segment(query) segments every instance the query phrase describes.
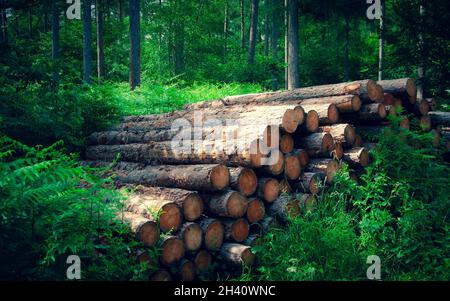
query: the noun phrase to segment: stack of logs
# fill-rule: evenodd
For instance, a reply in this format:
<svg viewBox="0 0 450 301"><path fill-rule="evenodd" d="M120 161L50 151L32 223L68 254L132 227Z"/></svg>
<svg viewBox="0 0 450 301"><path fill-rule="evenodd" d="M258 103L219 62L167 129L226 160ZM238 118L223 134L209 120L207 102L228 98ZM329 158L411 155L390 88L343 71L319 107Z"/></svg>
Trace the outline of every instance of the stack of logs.
<svg viewBox="0 0 450 301"><path fill-rule="evenodd" d="M408 129L414 116L425 131L433 131L436 147L440 142L441 135L447 139L447 150L450 143L450 113L432 112L437 104L431 99L417 101L414 81L407 78L377 82L368 80L303 88L288 91L232 96L220 100L189 104L182 110L160 115L129 116L109 131L94 133L90 136L86 156L92 166L111 166L118 186L126 194L125 209L119 217L129 225L131 231L145 248L137 252L137 258L142 261L151 260L146 248L157 247L159 251L158 267L151 275L151 280L192 280L213 270L222 268L231 269L255 263L255 257L251 250L255 245L264 243L261 235L275 227L281 227L289 217L313 209L317 201L315 196L331 183L342 162L346 162L355 172L350 175L356 178L359 171L369 164L369 146L363 139L367 133L379 133L382 126L389 126L388 115L396 115L401 107L409 115L399 125ZM184 146L184 153L173 146ZM270 158L274 159L267 165L263 162ZM240 121L239 125L224 121Z"/></svg>

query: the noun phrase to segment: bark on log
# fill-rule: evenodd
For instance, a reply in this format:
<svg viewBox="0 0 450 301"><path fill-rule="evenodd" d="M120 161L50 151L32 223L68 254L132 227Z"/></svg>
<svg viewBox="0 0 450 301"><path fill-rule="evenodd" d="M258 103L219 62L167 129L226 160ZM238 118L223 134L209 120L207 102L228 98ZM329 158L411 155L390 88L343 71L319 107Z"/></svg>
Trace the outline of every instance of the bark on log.
<svg viewBox="0 0 450 301"><path fill-rule="evenodd" d="M379 81L377 83L383 87L385 93L389 93L396 97L403 97L407 99L411 104L415 103L417 99L417 89L413 79L407 78L401 78L403 79L385 80Z"/></svg>
<svg viewBox="0 0 450 301"><path fill-rule="evenodd" d="M332 104L335 105L339 112L356 112L360 110L362 103L361 98L357 95L345 95L341 96L336 96L320 98L315 98L302 100L298 102L301 106Z"/></svg>
<svg viewBox="0 0 450 301"><path fill-rule="evenodd" d="M160 230L157 222L153 219L149 219L141 216L141 215L131 212L122 212L119 216L122 220L129 225L131 231L136 238L138 240L143 243L146 247L150 247L155 245L158 241L160 236Z"/></svg>
<svg viewBox="0 0 450 301"><path fill-rule="evenodd" d="M205 246L207 250L218 251L223 243L225 230L223 224L219 220L211 218L202 218L198 223L202 229L204 235L203 240Z"/></svg>
<svg viewBox="0 0 450 301"><path fill-rule="evenodd" d="M185 252L185 248L182 240L175 236L168 236L163 240L162 245L162 249L160 257L160 262L165 266L171 266L175 264L181 260L184 256Z"/></svg>
<svg viewBox="0 0 450 301"><path fill-rule="evenodd" d="M194 281L196 276L196 269L195 264L191 261L186 259L182 259L177 268L179 280L184 281Z"/></svg>
<svg viewBox="0 0 450 301"><path fill-rule="evenodd" d="M427 115L428 114L430 110L430 106L428 102L425 100L421 100L412 105L411 107L411 111L417 116Z"/></svg>
<svg viewBox="0 0 450 301"><path fill-rule="evenodd" d="M280 188L279 183L276 179L270 178L262 178L258 179L258 184L257 195L267 203L271 203L278 198L280 192Z"/></svg>
<svg viewBox="0 0 450 301"><path fill-rule="evenodd" d="M135 201L152 202L173 202L180 208L184 218L188 221L195 221L203 214L204 208L203 201L197 192L174 188L150 187L140 185L138 186L127 186L135 190ZM159 220L161 224L162 215Z"/></svg>
<svg viewBox="0 0 450 301"><path fill-rule="evenodd" d="M285 157L285 164L284 174L287 179L292 180L297 179L300 175L302 171L302 169L300 161L298 157L295 153L291 153L293 154L287 154Z"/></svg>
<svg viewBox="0 0 450 301"><path fill-rule="evenodd" d="M336 160L332 159L312 159L308 166L306 167L305 171L310 172L321 172L325 174L326 178L326 183L331 184L339 168L339 164Z"/></svg>
<svg viewBox="0 0 450 301"><path fill-rule="evenodd" d="M285 195L281 196L270 205L268 209L270 215L275 217L281 221L285 222L289 220L289 218L299 216L301 212L312 210L315 206L317 201L314 196L307 194L299 194L295 196L289 195Z"/></svg>
<svg viewBox="0 0 450 301"><path fill-rule="evenodd" d="M283 154L286 154L292 152L294 148L294 140L291 134L283 134L280 138L279 146L280 150Z"/></svg>
<svg viewBox="0 0 450 301"><path fill-rule="evenodd" d="M263 239L260 234L254 233L252 234L250 234L242 243L242 244L250 247L261 246L263 245Z"/></svg>
<svg viewBox="0 0 450 301"><path fill-rule="evenodd" d="M310 160L310 158L306 150L302 149L297 149L293 151L298 157L300 161L300 163L302 167L303 168L309 164Z"/></svg>
<svg viewBox="0 0 450 301"><path fill-rule="evenodd" d="M328 133L333 137L334 141L342 144L342 145L346 147L350 147L354 144L356 136L356 132L354 127L350 124L335 124L337 125L326 126L320 127L319 130L320 133Z"/></svg>
<svg viewBox="0 0 450 301"><path fill-rule="evenodd" d="M265 212L265 206L263 202L260 199L256 198L251 198L250 200L249 198L248 208L247 210L246 217L249 222L250 223L254 223L258 222L264 218Z"/></svg>
<svg viewBox="0 0 450 301"><path fill-rule="evenodd" d="M248 266L252 266L255 261L255 255L251 251L251 247L236 243L225 243L222 247L220 251L220 255L223 260L228 264L234 267Z"/></svg>
<svg viewBox="0 0 450 301"><path fill-rule="evenodd" d="M170 165L148 166L144 168L133 169L133 163L118 162L121 166L131 171L124 175L118 177L118 180L123 183L134 184L143 184L151 186L155 186L212 192L224 190L230 184L230 175L227 167L219 164L180 165ZM131 167L127 167L130 163Z"/></svg>
<svg viewBox="0 0 450 301"><path fill-rule="evenodd" d="M334 143L333 138L330 134L321 132L323 133L315 133L305 137L303 141L303 145L307 151L308 155L311 157L324 156L329 157L334 148Z"/></svg>
<svg viewBox="0 0 450 301"><path fill-rule="evenodd" d="M344 153L344 149L343 144L339 142L335 142L334 144L334 148L331 153L332 157L333 158L339 160L341 159Z"/></svg>
<svg viewBox="0 0 450 301"><path fill-rule="evenodd" d="M435 126L437 126L450 127L450 112L440 112L434 111L436 112L429 112L428 115L430 117L432 125Z"/></svg>
<svg viewBox="0 0 450 301"><path fill-rule="evenodd" d="M379 95L379 91L376 86L376 82L372 80L363 80L354 82L317 86L295 89L288 91L283 91L264 93L241 95L226 97L220 100L212 101L207 101L194 104L190 104L185 107L187 109L196 109L212 107L218 107L240 105L249 103L258 104L264 104L298 100L327 97L333 96L367 94L373 99L383 98Z"/></svg>
<svg viewBox="0 0 450 301"><path fill-rule="evenodd" d="M306 132L307 133L312 133L316 132L319 126L320 118L319 119L319 114L314 110L309 110L309 111L304 113L306 113L305 123L301 126L297 132L302 133Z"/></svg>
<svg viewBox="0 0 450 301"><path fill-rule="evenodd" d="M245 196L249 196L256 192L257 186L257 178L255 172L251 169L240 167L235 168L229 168L230 176L230 184L231 188L238 191Z"/></svg>
<svg viewBox="0 0 450 301"><path fill-rule="evenodd" d="M195 252L201 248L203 241L203 233L202 229L199 224L191 222L190 222L183 224L180 230L178 235L179 237L184 243L185 248L186 252Z"/></svg>
<svg viewBox="0 0 450 301"><path fill-rule="evenodd" d="M141 215L146 218L150 219L159 214L159 224L162 231L167 232L171 230L177 231L180 227L182 222L182 213L178 203L188 197L185 191L173 191L165 193L161 188L153 188L137 187L136 191L130 194L125 202L125 210Z"/></svg>
<svg viewBox="0 0 450 301"><path fill-rule="evenodd" d="M212 257L210 253L208 251L204 250L200 250L196 255L194 258L194 262L196 269L197 273L201 274L207 272L210 268L212 261Z"/></svg>
<svg viewBox="0 0 450 301"><path fill-rule="evenodd" d="M228 191L220 193L215 193L208 195L204 197L208 213L217 216L224 217L239 218L245 215L248 207L248 202L247 198L240 193L235 191Z"/></svg>
<svg viewBox="0 0 450 301"><path fill-rule="evenodd" d="M304 172L298 181L294 182L295 186L294 187L299 191L305 193L312 194L314 195L319 193L319 189L321 184L325 178L325 174L321 172Z"/></svg>
<svg viewBox="0 0 450 301"><path fill-rule="evenodd" d="M248 221L246 219L242 218L236 219L226 218L221 220L224 226L225 230L225 239L226 241L230 241L241 242L247 238L249 234L250 228Z"/></svg>
<svg viewBox="0 0 450 301"><path fill-rule="evenodd" d="M430 111L435 111L437 106L436 100L433 98L427 98L425 99L429 105Z"/></svg>
<svg viewBox="0 0 450 301"><path fill-rule="evenodd" d="M367 149L363 147L358 147L349 150L344 153L343 159L352 167L365 167L369 165L369 155Z"/></svg>
<svg viewBox="0 0 450 301"><path fill-rule="evenodd" d="M305 111L306 112L313 111L317 112L317 113L319 117L319 125L325 125L334 124L338 122L339 118L339 112L335 104L329 104L307 105L303 105L302 103L302 106Z"/></svg>
<svg viewBox="0 0 450 301"><path fill-rule="evenodd" d="M350 123L365 124L373 122L379 122L385 119L387 115L386 109L384 104L379 103L373 104L367 104L363 105L358 113L354 114L341 114L342 120Z"/></svg>
<svg viewBox="0 0 450 301"><path fill-rule="evenodd" d="M360 134L356 134L355 141L353 146L356 147L361 147L363 145L363 141L361 136Z"/></svg>

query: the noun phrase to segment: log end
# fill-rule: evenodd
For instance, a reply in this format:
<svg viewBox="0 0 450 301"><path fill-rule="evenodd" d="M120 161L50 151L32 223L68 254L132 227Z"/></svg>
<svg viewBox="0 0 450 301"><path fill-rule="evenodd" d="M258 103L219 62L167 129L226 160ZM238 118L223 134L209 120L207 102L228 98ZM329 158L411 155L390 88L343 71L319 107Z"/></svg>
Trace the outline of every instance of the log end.
<svg viewBox="0 0 450 301"><path fill-rule="evenodd" d="M344 151L344 149L342 143L338 142L337 141L334 145L334 150L332 152L334 158L339 160L343 157Z"/></svg>
<svg viewBox="0 0 450 301"><path fill-rule="evenodd" d="M272 164L267 166L266 170L267 169L269 173L276 176L282 174L284 170L285 166L285 159L283 154L278 150L273 150L271 153L269 158L267 158Z"/></svg>
<svg viewBox="0 0 450 301"><path fill-rule="evenodd" d="M239 191L245 196L249 196L255 193L255 192L257 188L257 177L255 173L252 169L243 169L239 176L238 183Z"/></svg>
<svg viewBox="0 0 450 301"><path fill-rule="evenodd" d="M219 250L223 243L225 230L223 225L220 221L216 220L214 220L208 227L205 232L204 235L204 241L205 245L208 250L212 250L214 251Z"/></svg>
<svg viewBox="0 0 450 301"><path fill-rule="evenodd" d="M248 201L246 197L240 193L238 192L233 192L229 197L229 199L227 203L227 212L229 217L238 218L244 216L247 210L248 205Z"/></svg>
<svg viewBox="0 0 450 301"><path fill-rule="evenodd" d="M196 273L196 268L194 263L188 260L184 260L179 268L180 280L183 281L192 281L195 279Z"/></svg>
<svg viewBox="0 0 450 301"><path fill-rule="evenodd" d="M211 170L211 174L210 177L212 186L218 190L222 190L229 186L230 180L230 176L229 171L227 167L223 165L217 165Z"/></svg>
<svg viewBox="0 0 450 301"><path fill-rule="evenodd" d="M161 209L161 213L159 218L159 222L161 230L164 232L168 232L171 230L177 231L180 227L182 222L182 214L179 206L173 203L169 203L164 205Z"/></svg>
<svg viewBox="0 0 450 301"><path fill-rule="evenodd" d="M167 271L163 269L161 269L152 274L150 278L150 281L172 281L172 277L170 273Z"/></svg>
<svg viewBox="0 0 450 301"><path fill-rule="evenodd" d="M327 164L326 171L326 182L329 184L331 184L339 168L339 164L336 160L332 160Z"/></svg>
<svg viewBox="0 0 450 301"><path fill-rule="evenodd" d="M188 221L194 221L201 217L203 213L204 209L204 205L203 201L200 196L196 193L192 193L184 200L183 205L183 210L184 218Z"/></svg>
<svg viewBox="0 0 450 301"><path fill-rule="evenodd" d="M296 130L299 124L300 120L300 112L293 109L287 109L282 118L282 126L284 130L288 133L294 133Z"/></svg>
<svg viewBox="0 0 450 301"><path fill-rule="evenodd" d="M319 127L319 116L317 112L313 110L309 110L306 116L306 129L310 132L317 132L317 131Z"/></svg>
<svg viewBox="0 0 450 301"><path fill-rule="evenodd" d="M345 127L344 134L345 140L348 145L352 145L355 143L356 135L356 130L354 126L349 124Z"/></svg>
<svg viewBox="0 0 450 301"><path fill-rule="evenodd" d="M166 238L163 243L162 246L162 250L160 260L163 265L170 266L178 262L184 257L185 251L184 244L182 240L174 236L169 236L171 237Z"/></svg>
<svg viewBox="0 0 450 301"><path fill-rule="evenodd" d="M290 155L285 157L285 173L286 177L290 180L294 180L298 179L301 173L301 165L298 156Z"/></svg>
<svg viewBox="0 0 450 301"><path fill-rule="evenodd" d="M142 226L138 234L138 238L145 246L150 247L156 244L159 239L160 235L160 231L159 227L157 223L153 221L149 221Z"/></svg>
<svg viewBox="0 0 450 301"><path fill-rule="evenodd" d="M310 158L308 154L305 150L304 150L301 149L297 151L297 154L299 158L301 166L304 167L308 165L310 161Z"/></svg>
<svg viewBox="0 0 450 301"><path fill-rule="evenodd" d="M231 227L231 236L233 240L237 242L241 242L245 240L248 236L249 234L250 228L249 224L247 220L243 218L240 218L233 223Z"/></svg>
<svg viewBox="0 0 450 301"><path fill-rule="evenodd" d="M294 140L292 136L288 134L285 134L281 136L280 141L280 151L285 154L292 152L294 148Z"/></svg>
<svg viewBox="0 0 450 301"><path fill-rule="evenodd" d="M358 95L354 95L352 98L351 103L353 111L357 112L358 111L361 109L362 103L362 102L359 96Z"/></svg>
<svg viewBox="0 0 450 301"><path fill-rule="evenodd" d="M413 79L409 78L408 77L406 84L406 91L408 95L409 100L411 104L415 104L417 100L417 88Z"/></svg>
<svg viewBox="0 0 450 301"><path fill-rule="evenodd" d="M339 119L339 111L336 105L332 104L330 104L328 108L328 118L330 123L333 124L337 123Z"/></svg>
<svg viewBox="0 0 450 301"><path fill-rule="evenodd" d="M194 223L189 223L186 227L183 232L183 236L182 238L184 242L186 251L193 252L199 250L202 244L203 240L203 232L201 228L198 224Z"/></svg>
<svg viewBox="0 0 450 301"><path fill-rule="evenodd" d="M279 195L280 191L280 187L279 182L275 179L269 179L269 180L265 182L265 184L263 188L263 196L264 200L268 203L271 203L277 199Z"/></svg>
<svg viewBox="0 0 450 301"><path fill-rule="evenodd" d="M196 270L198 273L202 273L208 271L212 261L212 257L210 253L208 251L204 250L200 250L195 257L194 262L196 269Z"/></svg>
<svg viewBox="0 0 450 301"><path fill-rule="evenodd" d="M252 223L256 223L263 219L265 214L265 208L264 203L260 200L256 198L252 198L249 202L246 216L249 222Z"/></svg>

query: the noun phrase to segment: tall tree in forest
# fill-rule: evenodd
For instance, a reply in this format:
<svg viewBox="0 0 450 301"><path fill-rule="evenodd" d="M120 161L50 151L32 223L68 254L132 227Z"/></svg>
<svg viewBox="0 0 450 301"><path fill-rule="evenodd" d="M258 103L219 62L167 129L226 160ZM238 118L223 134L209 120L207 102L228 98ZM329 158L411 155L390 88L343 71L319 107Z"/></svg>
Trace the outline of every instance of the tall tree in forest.
<svg viewBox="0 0 450 301"><path fill-rule="evenodd" d="M269 56L269 19L270 5L269 1L271 0L265 0L264 2L265 6L264 23L264 54L265 56Z"/></svg>
<svg viewBox="0 0 450 301"><path fill-rule="evenodd" d="M129 9L130 17L130 68L129 81L131 90L133 90L140 85L140 30L140 0L130 0L130 11Z"/></svg>
<svg viewBox="0 0 450 301"><path fill-rule="evenodd" d="M379 23L380 21L379 28L379 44L378 73L378 80L383 80L384 78L384 68L383 64L384 56L384 46L385 40L384 42L385 24L385 2L384 0L380 0L381 9L381 13Z"/></svg>
<svg viewBox="0 0 450 301"><path fill-rule="evenodd" d="M185 64L184 52L185 42L185 23L184 18L185 18L183 10L183 2L180 0L175 0L175 6L173 10L176 17L174 22L172 23L173 33L173 41L172 50L173 56L172 54L173 59L175 75L179 75L184 72Z"/></svg>
<svg viewBox="0 0 450 301"><path fill-rule="evenodd" d="M424 0L420 0L420 29L418 37L419 39L419 57L418 76L417 95L418 99L424 99L425 95L426 75L426 47L424 39L424 33L425 13L426 13L424 4Z"/></svg>
<svg viewBox="0 0 450 301"><path fill-rule="evenodd" d="M60 48L59 41L60 37L59 30L60 32L59 15L59 11L57 3L57 0L52 0L52 50L53 70L52 81L53 81L52 85L55 86L58 84L59 80L59 74L58 61L60 52Z"/></svg>
<svg viewBox="0 0 450 301"><path fill-rule="evenodd" d="M257 35L258 16L259 12L259 0L252 0L251 5L251 19L250 24L249 45L249 64L254 64Z"/></svg>
<svg viewBox="0 0 450 301"><path fill-rule="evenodd" d="M228 13L229 15L228 8L228 0L225 0L224 9L224 24L223 28L224 44L223 56L223 60L225 63L227 53L227 49L228 29Z"/></svg>
<svg viewBox="0 0 450 301"><path fill-rule="evenodd" d="M278 60L278 21L277 23L278 16L277 11L278 13L278 5L280 0L272 0L271 15L271 45L272 59L274 64L276 64ZM273 71L272 82L272 90L278 90L278 82L275 67Z"/></svg>
<svg viewBox="0 0 450 301"><path fill-rule="evenodd" d="M298 0L289 0L289 9L288 44L288 67L289 65L288 74L288 90L294 89L299 87L299 75L298 52L299 51L298 44L298 24L299 20L298 15Z"/></svg>
<svg viewBox="0 0 450 301"><path fill-rule="evenodd" d="M2 7L0 13L0 17L1 23L0 21L1 31L1 39L0 44L2 47L2 48L8 44L7 24L7 20L6 9Z"/></svg>
<svg viewBox="0 0 450 301"><path fill-rule="evenodd" d="M285 78L284 76L285 82L285 88L287 91L288 87L288 80L289 66L288 62L289 52L289 45L288 41L289 39L288 35L289 31L289 0L284 0L284 17L285 23L284 42L284 54L285 74Z"/></svg>
<svg viewBox="0 0 450 301"><path fill-rule="evenodd" d="M244 5L244 0L240 0L240 32L241 44L241 48L244 49L245 47L245 24Z"/></svg>
<svg viewBox="0 0 450 301"><path fill-rule="evenodd" d="M102 0L96 0L96 13L97 45L97 73L99 81L103 80L105 76L105 69L104 46L104 20L103 5Z"/></svg>
<svg viewBox="0 0 450 301"><path fill-rule="evenodd" d="M84 39L83 48L83 79L86 83L91 84L92 68L92 34L91 29L92 31L91 16L91 0L83 0L83 35Z"/></svg>
<svg viewBox="0 0 450 301"><path fill-rule="evenodd" d="M30 4L28 8L28 26L29 38L32 39L33 37L33 18L32 9L32 5Z"/></svg>

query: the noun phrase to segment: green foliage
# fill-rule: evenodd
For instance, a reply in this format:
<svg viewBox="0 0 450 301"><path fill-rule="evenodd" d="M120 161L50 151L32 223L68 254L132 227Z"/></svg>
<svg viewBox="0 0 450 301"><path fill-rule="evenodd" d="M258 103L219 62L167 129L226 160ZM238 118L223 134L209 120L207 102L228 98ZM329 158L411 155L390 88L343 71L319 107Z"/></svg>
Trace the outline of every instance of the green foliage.
<svg viewBox="0 0 450 301"><path fill-rule="evenodd" d="M0 246L0 279L64 280L66 276L66 257L73 254L81 257L82 269L82 280L125 280L142 275L142 269L129 254L131 249L138 244L127 238L128 230L120 223L116 222L116 212L121 209L120 195L112 189L110 179L100 179L99 171L79 166L74 156L66 155L60 151L61 143L57 143L47 148L30 148L5 136L0 136Z"/></svg>
<svg viewBox="0 0 450 301"><path fill-rule="evenodd" d="M367 266L365 262L368 255L378 255L382 260L382 279L387 280L449 280L450 262L448 255L450 250L448 214L450 207L450 191L449 166L440 159L440 155L430 147L432 138L430 134L423 134L393 127L385 129L380 137L380 142L372 154L374 161L362 176L358 184L348 176L348 168L344 167L338 174L331 189L321 195L317 210L291 220L286 229L272 231L265 237L266 241L263 247L255 248L261 266L249 276L253 279L276 280L364 280ZM249 274L242 276L248 279Z"/></svg>

